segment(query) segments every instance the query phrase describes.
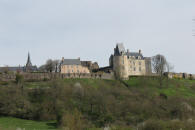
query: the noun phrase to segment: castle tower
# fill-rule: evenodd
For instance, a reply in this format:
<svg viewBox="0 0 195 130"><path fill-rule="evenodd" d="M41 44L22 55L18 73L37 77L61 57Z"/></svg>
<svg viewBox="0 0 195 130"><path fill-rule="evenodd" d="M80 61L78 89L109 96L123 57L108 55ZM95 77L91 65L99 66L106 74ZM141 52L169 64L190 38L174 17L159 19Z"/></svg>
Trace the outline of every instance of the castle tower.
<svg viewBox="0 0 195 130"><path fill-rule="evenodd" d="M113 69L116 77L119 78L124 79L128 79L128 75L129 76L127 72L128 72L127 63L128 65L127 56L125 54L125 49L123 45L124 44L117 44L115 49L114 49L113 64Z"/></svg>

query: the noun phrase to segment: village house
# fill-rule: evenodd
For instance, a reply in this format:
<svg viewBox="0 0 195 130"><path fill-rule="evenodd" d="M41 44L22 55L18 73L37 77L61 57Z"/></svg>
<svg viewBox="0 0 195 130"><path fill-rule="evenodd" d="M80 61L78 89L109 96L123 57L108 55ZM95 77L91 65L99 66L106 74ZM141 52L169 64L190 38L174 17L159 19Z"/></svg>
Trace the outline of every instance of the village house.
<svg viewBox="0 0 195 130"><path fill-rule="evenodd" d="M64 59L64 57L63 57L61 62L60 65L60 73L65 74L86 74L90 73L90 71L88 67L82 65L80 59L81 58L75 59Z"/></svg>

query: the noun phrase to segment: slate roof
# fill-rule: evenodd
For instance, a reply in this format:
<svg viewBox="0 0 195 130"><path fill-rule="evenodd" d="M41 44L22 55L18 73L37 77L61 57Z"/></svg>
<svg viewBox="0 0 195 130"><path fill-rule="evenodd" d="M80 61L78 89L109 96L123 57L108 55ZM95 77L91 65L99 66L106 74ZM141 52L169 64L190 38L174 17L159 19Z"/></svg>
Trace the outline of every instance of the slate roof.
<svg viewBox="0 0 195 130"><path fill-rule="evenodd" d="M26 67L20 66L22 67L0 67L0 72L2 72L6 69L8 69L8 71L15 72L19 71L24 72L26 71ZM37 67L38 66L32 66L27 68L31 70L29 71L32 71L33 72L38 70Z"/></svg>
<svg viewBox="0 0 195 130"><path fill-rule="evenodd" d="M28 66L24 67L25 71L28 70L33 72L38 71L38 70L37 66Z"/></svg>
<svg viewBox="0 0 195 130"><path fill-rule="evenodd" d="M64 59L61 64L64 65L81 65L81 61L78 59Z"/></svg>
<svg viewBox="0 0 195 130"><path fill-rule="evenodd" d="M141 57L142 60L144 58L142 54L137 52L127 52L126 55L129 56L133 56L137 59L139 57Z"/></svg>
<svg viewBox="0 0 195 130"><path fill-rule="evenodd" d="M4 67L0 67L0 72L2 72L7 68L9 72L10 71L24 71L24 67Z"/></svg>
<svg viewBox="0 0 195 130"><path fill-rule="evenodd" d="M125 52L125 49L123 44L121 43L119 44L117 44L118 49L119 53L124 52Z"/></svg>

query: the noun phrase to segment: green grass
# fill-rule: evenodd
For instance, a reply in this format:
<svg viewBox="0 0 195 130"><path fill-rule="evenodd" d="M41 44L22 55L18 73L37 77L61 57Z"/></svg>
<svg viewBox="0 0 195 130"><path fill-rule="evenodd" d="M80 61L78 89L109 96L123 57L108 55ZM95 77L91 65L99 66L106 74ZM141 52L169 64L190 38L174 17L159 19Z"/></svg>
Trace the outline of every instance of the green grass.
<svg viewBox="0 0 195 130"><path fill-rule="evenodd" d="M56 127L56 122L54 121L43 122L41 121L36 121L20 119L11 117L0 117L0 130L62 130L57 128ZM100 128L88 128L90 129L86 129L89 130L103 130ZM124 130L126 130L125 128Z"/></svg>
<svg viewBox="0 0 195 130"><path fill-rule="evenodd" d="M154 95L162 93L167 95L168 96L182 96L187 98L190 97L195 97L195 80L175 79L169 80L165 79L163 85L163 87L159 88L159 83L157 79L149 77L131 77L129 80L125 81L130 87L129 90L133 89L139 92L146 93L146 92L150 95ZM67 85L74 86L74 84L78 82L79 83L83 86L97 88L100 86L106 87L121 86L116 80L109 80L91 79L62 79L64 80L59 80L59 82L63 82L63 85ZM39 87L40 88L49 87L48 85L50 81L40 81L38 82L25 82L25 85L23 85L27 88L35 88Z"/></svg>
<svg viewBox="0 0 195 130"><path fill-rule="evenodd" d="M57 130L56 126L56 122L54 121L43 122L39 121L40 122L36 121L26 120L16 118L8 117L0 117L0 130L16 130L17 128L21 128L23 130L23 129L28 130Z"/></svg>
<svg viewBox="0 0 195 130"><path fill-rule="evenodd" d="M133 88L140 92L144 92L145 91L149 92L150 95L158 94L162 93L167 95L168 96L179 96L187 98L190 97L195 97L195 80L176 79L165 79L163 82L163 86L161 87L159 87L159 83L157 79L153 78L141 77L133 77L129 79L131 80L125 81L130 87L130 89Z"/></svg>

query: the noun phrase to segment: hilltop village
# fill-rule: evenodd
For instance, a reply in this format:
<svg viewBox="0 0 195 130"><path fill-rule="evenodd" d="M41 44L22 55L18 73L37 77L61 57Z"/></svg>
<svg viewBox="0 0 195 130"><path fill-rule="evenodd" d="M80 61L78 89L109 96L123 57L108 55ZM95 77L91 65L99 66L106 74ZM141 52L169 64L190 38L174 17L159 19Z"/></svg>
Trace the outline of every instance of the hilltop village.
<svg viewBox="0 0 195 130"><path fill-rule="evenodd" d="M132 52L128 49L126 50L123 44L119 43L120 44L116 44L116 46L114 49L114 53L110 55L109 62L109 66L101 67L100 68L97 62L87 61L83 61L79 58L75 59L65 59L63 56L61 60L49 61L44 65L38 68L37 66L32 64L29 52L28 55L27 62L25 66L11 67L7 66L3 67L0 67L0 73L5 73L12 72L10 73L32 74L39 74L39 76L33 76L41 79L50 77L46 73L52 74L50 73L57 75L58 73L58 77L69 78L95 78L112 79L116 77L120 77L122 79L127 79L131 76L156 76L154 75L156 74L152 73L151 57L144 57L141 50L137 52ZM183 73L172 73L168 72L170 73L164 73L170 78L175 78L173 77L182 78L188 78L190 77L195 78L195 75ZM32 76L28 76L26 77L30 77ZM13 77L15 76L10 76Z"/></svg>

